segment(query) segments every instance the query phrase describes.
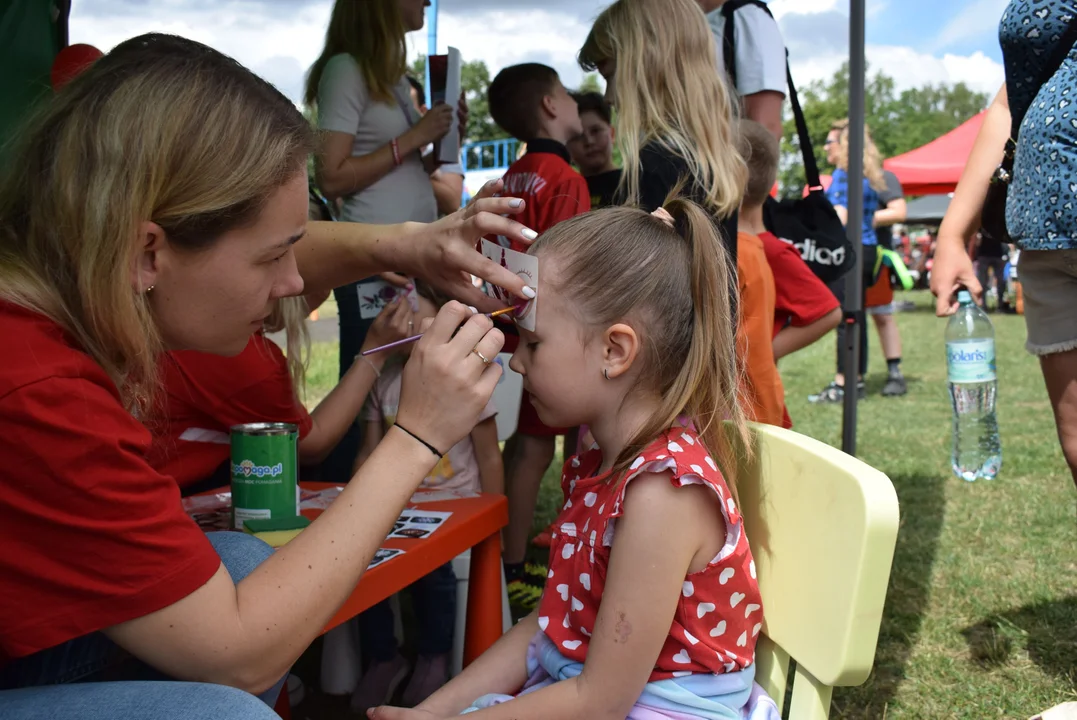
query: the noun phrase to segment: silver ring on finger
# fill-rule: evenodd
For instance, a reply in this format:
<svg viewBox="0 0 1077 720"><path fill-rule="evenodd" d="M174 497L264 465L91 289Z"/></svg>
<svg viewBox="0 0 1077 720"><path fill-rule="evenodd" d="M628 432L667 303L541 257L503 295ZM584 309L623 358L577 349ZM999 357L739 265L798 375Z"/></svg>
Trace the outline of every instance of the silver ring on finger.
<svg viewBox="0 0 1077 720"><path fill-rule="evenodd" d="M414 321L410 320L408 322L408 328L409 332L413 330L414 326Z"/></svg>
<svg viewBox="0 0 1077 720"><path fill-rule="evenodd" d="M492 362L492 360L483 355L481 352L476 349L473 349L472 352L479 357L486 366L490 365Z"/></svg>

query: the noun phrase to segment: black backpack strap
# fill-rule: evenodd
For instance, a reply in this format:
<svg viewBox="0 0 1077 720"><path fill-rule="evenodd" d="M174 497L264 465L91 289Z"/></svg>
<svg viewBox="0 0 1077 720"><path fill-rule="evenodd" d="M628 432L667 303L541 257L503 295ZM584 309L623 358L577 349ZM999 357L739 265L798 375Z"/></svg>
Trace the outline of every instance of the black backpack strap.
<svg viewBox="0 0 1077 720"><path fill-rule="evenodd" d="M788 94L796 125L808 189L821 188L819 172L810 135L789 66L787 49L786 56ZM730 0L722 6L722 12L725 18L723 45L726 69L735 90L736 82L735 49L733 14L744 5L755 5L774 18L766 3L761 0ZM1070 26L1077 25L1077 21Z"/></svg>

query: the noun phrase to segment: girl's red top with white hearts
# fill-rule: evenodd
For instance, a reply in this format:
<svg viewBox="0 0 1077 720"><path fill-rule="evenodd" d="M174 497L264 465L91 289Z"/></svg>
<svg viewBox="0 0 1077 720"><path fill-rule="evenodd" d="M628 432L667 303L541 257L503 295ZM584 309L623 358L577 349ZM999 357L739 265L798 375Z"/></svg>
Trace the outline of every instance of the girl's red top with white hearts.
<svg viewBox="0 0 1077 720"><path fill-rule="evenodd" d="M754 564L740 514L722 475L693 429L675 428L664 433L640 454L620 482L610 473L595 475L602 462L601 451L596 449L572 458L564 465L562 484L566 501L555 525L547 584L539 606L539 625L566 658L582 662L586 659L589 638L595 626L615 535L615 519L621 515L625 491L629 482L641 473L667 473L675 488L693 484L707 485L719 496L726 526L726 543L705 570L686 575L671 628L649 679L653 681L699 673L708 674L726 673L744 669L754 662L755 647L763 618Z"/></svg>

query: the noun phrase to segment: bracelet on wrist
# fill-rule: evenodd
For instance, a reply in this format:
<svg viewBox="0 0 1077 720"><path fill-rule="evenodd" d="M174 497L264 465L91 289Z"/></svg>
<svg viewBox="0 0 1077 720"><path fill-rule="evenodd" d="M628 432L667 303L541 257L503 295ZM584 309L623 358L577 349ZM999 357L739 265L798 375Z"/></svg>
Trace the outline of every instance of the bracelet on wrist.
<svg viewBox="0 0 1077 720"><path fill-rule="evenodd" d="M444 457L444 453L441 452L431 444L398 423L394 423L394 426L401 430L408 435L420 443L432 453L440 460Z"/></svg>
<svg viewBox="0 0 1077 720"><path fill-rule="evenodd" d="M366 356L359 352L356 356L353 362L361 360L365 362L373 371L377 380L381 378L381 372L377 366L373 362L370 358Z"/></svg>

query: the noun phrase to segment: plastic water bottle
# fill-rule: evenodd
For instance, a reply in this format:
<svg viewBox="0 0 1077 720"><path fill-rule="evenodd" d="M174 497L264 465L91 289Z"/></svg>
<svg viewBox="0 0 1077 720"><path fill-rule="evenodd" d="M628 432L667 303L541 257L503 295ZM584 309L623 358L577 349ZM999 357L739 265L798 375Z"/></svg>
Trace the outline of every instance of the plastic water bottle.
<svg viewBox="0 0 1077 720"><path fill-rule="evenodd" d="M974 302L967 291L959 291L958 298L960 307L947 324L945 335L947 357L948 383L953 413L953 443L951 461L952 470L957 477L971 482L978 478L993 479L1001 467L1002 455L996 415L997 385L995 358L994 329L986 313Z"/></svg>

